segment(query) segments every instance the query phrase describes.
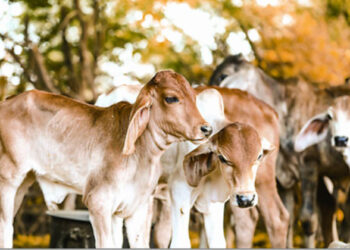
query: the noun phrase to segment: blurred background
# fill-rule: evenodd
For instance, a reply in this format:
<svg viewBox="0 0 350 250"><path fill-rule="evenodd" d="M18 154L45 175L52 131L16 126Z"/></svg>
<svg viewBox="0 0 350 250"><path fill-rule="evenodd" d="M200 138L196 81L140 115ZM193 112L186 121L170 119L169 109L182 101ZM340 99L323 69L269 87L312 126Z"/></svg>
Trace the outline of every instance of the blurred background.
<svg viewBox="0 0 350 250"><path fill-rule="evenodd" d="M191 0L185 1L145 0L0 0L0 101L11 95L35 88L61 94L94 104L99 94L103 93L118 85L137 82L146 83L158 70L170 68L182 74L193 84L207 83L216 65L229 55L240 53L249 61L262 69L273 78L284 80L298 77L321 88L343 84L350 75L350 0ZM49 246L48 221L44 213L45 205L38 186L33 186L16 218L15 229L15 246ZM267 238L258 231L255 241L255 246L268 246ZM338 220L343 218L339 213Z"/></svg>

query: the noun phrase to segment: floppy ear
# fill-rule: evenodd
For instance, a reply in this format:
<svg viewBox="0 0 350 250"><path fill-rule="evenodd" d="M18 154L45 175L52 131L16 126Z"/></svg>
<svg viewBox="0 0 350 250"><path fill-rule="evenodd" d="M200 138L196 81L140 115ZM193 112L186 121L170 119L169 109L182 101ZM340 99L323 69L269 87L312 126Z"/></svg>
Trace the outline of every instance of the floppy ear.
<svg viewBox="0 0 350 250"><path fill-rule="evenodd" d="M187 181L190 186L194 187L198 186L200 181L203 176L207 175L215 169L215 167L212 161L213 153L211 149L212 145L210 141L201 145L197 148L191 152L186 155L183 162L184 171Z"/></svg>
<svg viewBox="0 0 350 250"><path fill-rule="evenodd" d="M294 149L296 152L300 152L304 150L308 147L312 145L316 144L320 142L326 138L328 132L329 122L329 117L326 112L321 114L317 115L310 119L303 127L299 133L296 137L294 145Z"/></svg>
<svg viewBox="0 0 350 250"><path fill-rule="evenodd" d="M221 95L215 88L211 88L204 90L196 95L196 105L199 111L202 116L213 128L213 134L219 131L229 123L226 119L224 112L224 104L223 99Z"/></svg>
<svg viewBox="0 0 350 250"><path fill-rule="evenodd" d="M133 153L135 149L135 143L138 138L144 131L149 121L150 115L150 108L152 104L152 100L150 95L150 91L144 88L143 88L138 96L134 105L131 112L129 124L126 135L124 143L123 151L122 151L124 155L129 155Z"/></svg>
<svg viewBox="0 0 350 250"><path fill-rule="evenodd" d="M263 151L263 155L265 156L267 155L276 149L275 145L274 145L264 137L262 137L261 142Z"/></svg>

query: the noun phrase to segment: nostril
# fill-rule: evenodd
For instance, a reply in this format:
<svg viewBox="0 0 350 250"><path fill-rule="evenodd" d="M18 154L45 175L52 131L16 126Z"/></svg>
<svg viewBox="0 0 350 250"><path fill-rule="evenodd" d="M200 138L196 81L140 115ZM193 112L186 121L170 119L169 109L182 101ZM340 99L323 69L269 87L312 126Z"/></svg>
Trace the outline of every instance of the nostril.
<svg viewBox="0 0 350 250"><path fill-rule="evenodd" d="M252 204L256 197L255 193L254 195L253 193L252 198L250 201L251 203Z"/></svg>
<svg viewBox="0 0 350 250"><path fill-rule="evenodd" d="M250 207L252 206L255 199L255 194L251 194L253 195L236 195L236 198L238 206L242 208Z"/></svg>
<svg viewBox="0 0 350 250"><path fill-rule="evenodd" d="M202 127L200 128L203 133L207 136L208 136L212 133L212 129L211 126L203 125L204 126L200 126Z"/></svg>
<svg viewBox="0 0 350 250"><path fill-rule="evenodd" d="M347 145L347 143L349 139L347 136L335 136L334 139L335 145L338 147L346 147Z"/></svg>

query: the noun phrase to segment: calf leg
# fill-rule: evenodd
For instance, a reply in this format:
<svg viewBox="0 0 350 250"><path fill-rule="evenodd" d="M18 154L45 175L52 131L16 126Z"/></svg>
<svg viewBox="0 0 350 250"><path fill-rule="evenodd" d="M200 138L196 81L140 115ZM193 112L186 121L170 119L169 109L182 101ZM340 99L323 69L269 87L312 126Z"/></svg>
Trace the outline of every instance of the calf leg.
<svg viewBox="0 0 350 250"><path fill-rule="evenodd" d="M127 234L129 242L131 248L149 248L151 228L153 200L153 196L151 196L144 204L140 204L138 207L130 217L126 218L125 222L126 224Z"/></svg>
<svg viewBox="0 0 350 250"><path fill-rule="evenodd" d="M272 248L285 248L287 243L287 236L289 220L289 215L280 198L278 194L276 185L275 181L271 182L267 182L263 183L257 187L257 191L259 198L258 208L264 220L269 237L271 244Z"/></svg>
<svg viewBox="0 0 350 250"><path fill-rule="evenodd" d="M113 237L114 247L118 248L122 248L123 244L123 218L116 216L118 215L113 215L112 218L112 233Z"/></svg>
<svg viewBox="0 0 350 250"><path fill-rule="evenodd" d="M170 198L169 196L169 200L163 201L158 201L160 204L160 208L159 217L156 222L154 228L154 242L157 248L168 248L171 238L171 211Z"/></svg>
<svg viewBox="0 0 350 250"><path fill-rule="evenodd" d="M234 223L234 227L236 247L239 248L251 248L252 246L253 238L257 221L258 221L259 216L256 208L244 209L231 205L232 214Z"/></svg>
<svg viewBox="0 0 350 250"><path fill-rule="evenodd" d="M202 227L204 226L201 226L199 235L200 245L199 243L199 248L209 248L208 246L206 234L205 228Z"/></svg>
<svg viewBox="0 0 350 250"><path fill-rule="evenodd" d="M189 236L189 224L191 205L191 188L183 181L178 181L171 184L170 189L171 187L171 212L172 218L171 216L172 228L172 238L170 248L191 248L191 244Z"/></svg>
<svg viewBox="0 0 350 250"><path fill-rule="evenodd" d="M112 207L109 202L111 197L108 193L103 191L99 192L96 190L89 190L88 194L83 196L83 201L88 208L95 239L95 244L96 248L110 248L114 247L114 244L112 230Z"/></svg>
<svg viewBox="0 0 350 250"><path fill-rule="evenodd" d="M338 237L336 225L336 220L335 216L336 208L336 200L334 196L328 192L328 191L321 177L319 181L317 193L317 200L320 211L321 223L321 227L324 240L325 246L327 246L333 241L338 240Z"/></svg>
<svg viewBox="0 0 350 250"><path fill-rule="evenodd" d="M232 209L230 207L229 201L228 203L226 203L224 210L224 228L225 233L226 243L227 248L234 248L235 246L235 242L234 223L234 218Z"/></svg>
<svg viewBox="0 0 350 250"><path fill-rule="evenodd" d="M19 205L17 204L15 205L16 194L23 181L27 175L25 169L19 166L15 166L12 159L6 155L0 155L0 248L11 248L13 244L13 221L15 212L18 210ZM28 185L23 185L23 187L18 194L17 203L20 203L21 195L23 199L24 194L22 194L23 188ZM20 169L23 172L19 172Z"/></svg>
<svg viewBox="0 0 350 250"><path fill-rule="evenodd" d="M208 211L202 215L204 215L204 221L207 240L208 244L210 248L226 248L226 241L224 235L224 228L223 224L224 216L224 203L218 202L214 203L212 203L208 204Z"/></svg>
<svg viewBox="0 0 350 250"><path fill-rule="evenodd" d="M68 194L63 203L63 205L62 209L65 210L74 210L76 206L75 204L77 196L76 194Z"/></svg>
<svg viewBox="0 0 350 250"><path fill-rule="evenodd" d="M19 209L24 197L26 193L33 183L34 183L35 179L34 175L31 173L29 173L23 181L18 189L16 193L15 199L14 212L14 216L16 215Z"/></svg>
<svg viewBox="0 0 350 250"><path fill-rule="evenodd" d="M295 216L294 213L295 202L294 197L294 190L293 188L285 189L282 187L279 188L281 198L282 198L283 203L285 206L289 214L289 224L287 238L287 248L293 248L293 229Z"/></svg>
<svg viewBox="0 0 350 250"><path fill-rule="evenodd" d="M303 164L300 169L302 204L300 215L300 221L301 221L305 236L305 248L315 248L315 238L316 232L318 225L318 218L316 208L316 199L318 179L318 163L314 161L310 161L306 163L308 164Z"/></svg>
<svg viewBox="0 0 350 250"><path fill-rule="evenodd" d="M0 247L3 248L12 248L13 236L13 222L15 207L14 207L16 191L17 191L15 187L14 188L11 184L5 183L1 183L0 188L0 243Z"/></svg>

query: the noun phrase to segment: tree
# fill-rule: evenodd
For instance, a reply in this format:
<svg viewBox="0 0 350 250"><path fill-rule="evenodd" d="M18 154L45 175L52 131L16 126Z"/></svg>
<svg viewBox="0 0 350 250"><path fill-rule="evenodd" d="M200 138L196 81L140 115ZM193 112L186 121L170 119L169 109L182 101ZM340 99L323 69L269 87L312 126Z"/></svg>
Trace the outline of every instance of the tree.
<svg viewBox="0 0 350 250"><path fill-rule="evenodd" d="M97 88L104 74L100 67L101 63L107 61L121 63L120 56L116 52L118 48L122 49L126 46L131 46L133 55L141 55L141 60L152 64L158 69L171 68L195 81L202 81L209 76L210 71L200 63L199 45L188 36L183 36L185 41L182 51L178 51L175 44L171 43L167 38L159 39L162 31L162 23L164 19L163 8L165 1L153 1L139 0L131 2L126 0L117 0L113 1L97 0L84 1L76 0L72 1L22 0L13 0L10 2L21 2L25 10L19 18L21 22L20 28L16 32L23 35L22 41L17 42L8 34L0 34L1 38L5 41L9 41L14 45L7 49L13 60L22 68L21 83L15 92L22 92L28 84L32 84L35 88L62 94L86 101L93 102L97 96ZM167 28L179 32L174 25L169 24ZM15 46L22 48L21 53L15 53ZM148 19L153 25L145 25ZM139 80L144 80L135 74L134 77ZM132 15L137 15L134 21Z"/></svg>

